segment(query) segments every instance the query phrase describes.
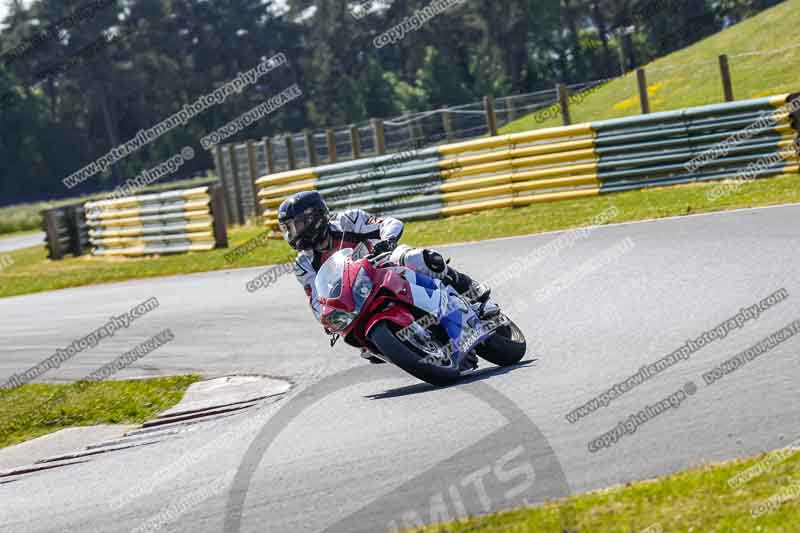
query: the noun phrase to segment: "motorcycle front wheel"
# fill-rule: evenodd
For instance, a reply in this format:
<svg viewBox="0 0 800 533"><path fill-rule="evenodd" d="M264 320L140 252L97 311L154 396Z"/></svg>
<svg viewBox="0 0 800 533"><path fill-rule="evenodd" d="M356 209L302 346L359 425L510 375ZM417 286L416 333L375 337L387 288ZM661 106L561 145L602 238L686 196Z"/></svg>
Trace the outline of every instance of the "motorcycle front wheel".
<svg viewBox="0 0 800 533"><path fill-rule="evenodd" d="M386 321L381 321L375 325L370 333L370 339L384 357L397 366L421 380L436 386L447 386L456 383L460 377L460 371L456 368L441 366L424 361L428 355L408 341L404 341L396 335L399 329L396 325Z"/></svg>
<svg viewBox="0 0 800 533"><path fill-rule="evenodd" d="M498 366L510 366L518 363L524 356L526 352L526 340L520 328L509 318L505 317L508 323L498 328L493 335L481 344L476 347L477 354L482 358Z"/></svg>

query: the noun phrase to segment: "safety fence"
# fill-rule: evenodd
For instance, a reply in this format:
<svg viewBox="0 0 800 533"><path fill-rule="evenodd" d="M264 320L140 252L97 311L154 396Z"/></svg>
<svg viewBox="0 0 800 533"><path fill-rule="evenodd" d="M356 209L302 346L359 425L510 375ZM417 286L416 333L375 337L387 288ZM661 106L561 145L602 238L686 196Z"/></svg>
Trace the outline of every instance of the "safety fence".
<svg viewBox="0 0 800 533"><path fill-rule="evenodd" d="M265 224L276 229L276 208L291 193L318 189L332 208L360 207L378 213L395 215L407 220L442 217L498 208L525 206L535 203L590 196L645 187L742 177L752 178L798 172L797 121L798 94L776 96L537 130L411 150L390 155L326 165L268 175L256 181Z"/></svg>
<svg viewBox="0 0 800 533"><path fill-rule="evenodd" d="M45 245L49 258L53 260L60 260L66 255L80 256L89 249L89 232L82 204L76 204L42 211L42 228L45 233Z"/></svg>
<svg viewBox="0 0 800 533"><path fill-rule="evenodd" d="M230 224L244 224L247 220L259 217L254 184L257 178L268 174L305 167L313 167L324 161L334 163L382 155L415 146L419 147L474 138L486 135L497 135L498 129L524 116L559 106L560 94L565 106L569 97L588 93L608 80L596 80L590 82L568 85L560 84L552 89L498 98L485 97L483 101L404 115L390 119L374 119L343 127L313 132L308 131L218 146L214 153L215 169L226 191L226 202Z"/></svg>
<svg viewBox="0 0 800 533"><path fill-rule="evenodd" d="M218 186L195 188L90 202L85 203L86 216L93 255L104 256L124 255L129 256L204 251L227 246L226 215L222 188Z"/></svg>

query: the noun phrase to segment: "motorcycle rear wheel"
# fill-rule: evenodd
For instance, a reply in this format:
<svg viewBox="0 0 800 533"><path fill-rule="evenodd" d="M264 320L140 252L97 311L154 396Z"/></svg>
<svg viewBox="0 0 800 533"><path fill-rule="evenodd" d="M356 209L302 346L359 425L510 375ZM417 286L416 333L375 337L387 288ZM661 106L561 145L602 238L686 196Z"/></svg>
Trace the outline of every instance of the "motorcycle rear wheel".
<svg viewBox="0 0 800 533"><path fill-rule="evenodd" d="M421 361L425 355L409 343L402 340L396 334L397 327L387 321L381 321L375 325L370 333L370 339L379 350L383 357L402 369L421 380L439 387L451 385L457 382L461 378L459 369L441 367Z"/></svg>

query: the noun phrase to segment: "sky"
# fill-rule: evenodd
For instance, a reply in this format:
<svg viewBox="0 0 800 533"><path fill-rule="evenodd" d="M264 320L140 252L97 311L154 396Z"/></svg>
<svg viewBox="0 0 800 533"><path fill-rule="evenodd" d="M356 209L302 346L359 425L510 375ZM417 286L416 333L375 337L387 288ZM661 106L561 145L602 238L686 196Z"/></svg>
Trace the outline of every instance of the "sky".
<svg viewBox="0 0 800 533"><path fill-rule="evenodd" d="M8 10L5 4L5 2L1 2L3 3L0 3L0 20L4 19L6 16L8 12Z"/></svg>
<svg viewBox="0 0 800 533"><path fill-rule="evenodd" d="M8 13L8 7L7 9L8 0L0 0L0 20L4 19ZM32 0L22 0L23 5L29 6Z"/></svg>

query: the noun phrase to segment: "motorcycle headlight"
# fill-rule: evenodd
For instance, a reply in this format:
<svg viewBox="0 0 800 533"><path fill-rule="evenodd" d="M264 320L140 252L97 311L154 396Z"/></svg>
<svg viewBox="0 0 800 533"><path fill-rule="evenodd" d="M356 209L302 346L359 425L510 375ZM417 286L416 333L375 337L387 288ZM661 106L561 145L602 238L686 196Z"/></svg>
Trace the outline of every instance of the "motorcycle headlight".
<svg viewBox="0 0 800 533"><path fill-rule="evenodd" d="M356 277L353 287L352 293L355 305L355 315L360 313L365 302L373 290L373 284L365 270L361 268Z"/></svg>
<svg viewBox="0 0 800 533"><path fill-rule="evenodd" d="M341 331L348 327L355 319L357 315L356 313L350 313L340 310L336 310L325 316L325 322L330 330L337 332Z"/></svg>

